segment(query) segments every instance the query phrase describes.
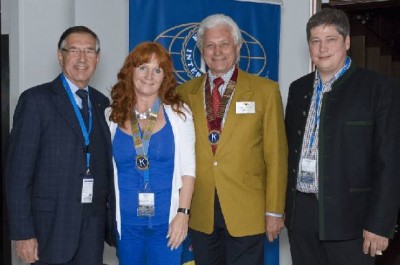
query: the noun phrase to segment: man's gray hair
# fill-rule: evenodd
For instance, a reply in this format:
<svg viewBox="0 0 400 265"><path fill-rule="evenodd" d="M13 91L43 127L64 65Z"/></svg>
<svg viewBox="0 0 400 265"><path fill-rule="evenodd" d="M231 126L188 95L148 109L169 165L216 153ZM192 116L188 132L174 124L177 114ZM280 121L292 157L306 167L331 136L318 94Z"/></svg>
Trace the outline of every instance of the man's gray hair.
<svg viewBox="0 0 400 265"><path fill-rule="evenodd" d="M232 18L223 14L215 14L207 17L201 21L197 34L197 40L196 45L201 51L204 43L204 34L206 29L210 29L221 25L224 25L230 28L236 45L240 45L243 43L243 39L241 33L241 32L237 24L233 20Z"/></svg>

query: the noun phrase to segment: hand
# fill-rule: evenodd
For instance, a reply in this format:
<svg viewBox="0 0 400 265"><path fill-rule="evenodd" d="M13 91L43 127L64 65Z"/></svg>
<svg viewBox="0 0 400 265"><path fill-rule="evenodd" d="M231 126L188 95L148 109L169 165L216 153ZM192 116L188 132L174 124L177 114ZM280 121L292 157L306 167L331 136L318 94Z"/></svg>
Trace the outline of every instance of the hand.
<svg viewBox="0 0 400 265"><path fill-rule="evenodd" d="M31 238L33 239L21 240L17 240L16 243L16 252L17 254L24 263L34 263L39 260L38 253L38 243L36 238Z"/></svg>
<svg viewBox="0 0 400 265"><path fill-rule="evenodd" d="M365 230L363 230L364 243L363 244L363 250L364 254L368 254L373 257L376 255L382 255L382 253L388 246L389 241L388 238L381 236Z"/></svg>
<svg viewBox="0 0 400 265"><path fill-rule="evenodd" d="M271 243L274 239L278 238L280 232L283 228L284 226L284 222L283 217L276 217L266 215L266 234L268 238L268 239Z"/></svg>
<svg viewBox="0 0 400 265"><path fill-rule="evenodd" d="M184 241L187 235L188 231L188 225L189 215L182 213L177 213L177 214L170 224L167 237L169 240L167 246L171 248L171 250L176 249L178 248L180 244Z"/></svg>

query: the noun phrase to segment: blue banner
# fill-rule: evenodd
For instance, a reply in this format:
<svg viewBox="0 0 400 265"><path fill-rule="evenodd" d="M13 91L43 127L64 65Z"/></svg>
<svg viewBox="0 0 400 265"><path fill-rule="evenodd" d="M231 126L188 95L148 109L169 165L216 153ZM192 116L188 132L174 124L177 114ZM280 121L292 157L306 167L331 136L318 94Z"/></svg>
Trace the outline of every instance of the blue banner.
<svg viewBox="0 0 400 265"><path fill-rule="evenodd" d="M131 49L141 42L146 41L156 41L164 45L170 53L173 59L178 83L182 83L190 79L201 75L205 70L205 66L201 59L200 53L196 46L197 28L200 21L210 14L222 13L233 18L241 30L245 42L242 47L239 68L245 71L278 81L280 23L281 5L225 0L130 0L129 25L129 48Z"/></svg>
<svg viewBox="0 0 400 265"><path fill-rule="evenodd" d="M198 24L208 15L220 13L230 16L238 25L241 30L244 41L241 50L239 68L250 73L278 81L279 53L280 25L281 9L280 5L229 0L129 0L129 46L130 50L143 41L155 41L160 43L168 50L174 62L175 73L178 83L183 83L193 78L201 75L206 71L206 67L196 46ZM275 240L272 244L266 241L265 248L265 264L272 265L279 265L279 240ZM189 265L194 264L189 236L183 245L182 264Z"/></svg>

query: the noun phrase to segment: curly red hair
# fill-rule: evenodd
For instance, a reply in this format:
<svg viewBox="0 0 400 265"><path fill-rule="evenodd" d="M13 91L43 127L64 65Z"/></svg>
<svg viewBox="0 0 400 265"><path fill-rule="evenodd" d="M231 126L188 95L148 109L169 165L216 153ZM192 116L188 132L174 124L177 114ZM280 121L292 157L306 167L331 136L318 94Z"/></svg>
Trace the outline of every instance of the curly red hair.
<svg viewBox="0 0 400 265"><path fill-rule="evenodd" d="M173 110L178 113L184 115L181 110L183 103L175 91L177 84L174 75L174 70L172 61L170 56L163 46L155 42L143 42L138 45L130 52L126 58L123 66L117 75L118 79L117 83L112 88L111 92L112 104L111 103L112 111L110 117L111 121L118 123L119 126L123 126L124 122L132 117L133 109L136 103L136 95L134 91L134 85L132 81L133 77L133 68L137 67L145 63L149 63L154 55L160 67L164 72L164 79L159 90L158 95L162 103L167 105L171 105Z"/></svg>

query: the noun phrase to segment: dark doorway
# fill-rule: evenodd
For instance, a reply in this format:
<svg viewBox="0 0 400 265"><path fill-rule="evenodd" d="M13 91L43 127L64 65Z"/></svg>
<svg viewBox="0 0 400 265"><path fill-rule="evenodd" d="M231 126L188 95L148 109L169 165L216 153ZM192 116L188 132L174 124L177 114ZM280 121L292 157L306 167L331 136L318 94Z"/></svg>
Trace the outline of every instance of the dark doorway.
<svg viewBox="0 0 400 265"><path fill-rule="evenodd" d="M356 0L352 1L346 0L331 0L328 4L324 4L323 7L329 6L343 10L348 14L351 25L351 47L349 53L352 59L358 66L367 68L395 78L400 78L400 1L396 0L382 0L378 1L368 0Z"/></svg>
<svg viewBox="0 0 400 265"><path fill-rule="evenodd" d="M7 265L11 264L11 243L8 237L6 216L4 184L4 165L8 140L9 130L9 88L10 84L9 79L9 35L5 35L1 34L0 47L0 53L1 73L0 77L1 89L0 93L1 105L1 139L0 143L1 147L1 153L0 168L1 172L0 191L0 239L0 265ZM0 22L1 20L1 13L0 15Z"/></svg>

